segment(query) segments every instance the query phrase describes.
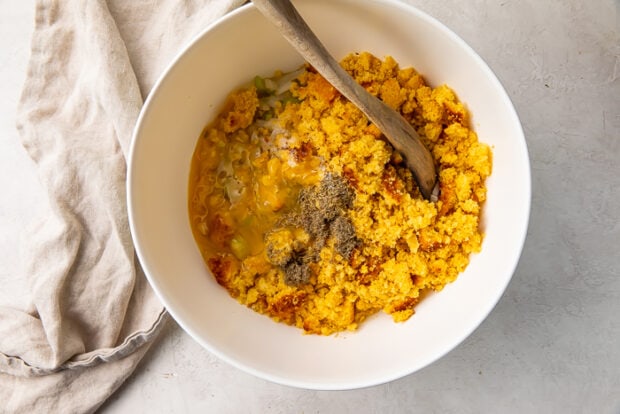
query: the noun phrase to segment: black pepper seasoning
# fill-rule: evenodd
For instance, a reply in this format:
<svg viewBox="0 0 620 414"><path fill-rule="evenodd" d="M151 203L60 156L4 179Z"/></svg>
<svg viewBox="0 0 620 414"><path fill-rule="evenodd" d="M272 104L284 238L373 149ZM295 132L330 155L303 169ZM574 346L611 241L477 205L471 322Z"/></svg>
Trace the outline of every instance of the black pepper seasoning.
<svg viewBox="0 0 620 414"><path fill-rule="evenodd" d="M325 246L329 238L333 238L335 251L348 261L355 247L359 244L354 227L347 215L347 210L352 208L355 195L354 191L349 186L345 179L336 174L328 173L318 186L311 187L302 189L298 199L298 208L288 213L278 224L283 227L288 226L303 228L310 236L310 243L302 249L291 250L291 254L285 258L279 257L277 261L270 258L273 247L268 244L267 249L268 257L272 263L283 269L286 283L294 286L307 283L311 275L309 264L318 261L321 249Z"/></svg>

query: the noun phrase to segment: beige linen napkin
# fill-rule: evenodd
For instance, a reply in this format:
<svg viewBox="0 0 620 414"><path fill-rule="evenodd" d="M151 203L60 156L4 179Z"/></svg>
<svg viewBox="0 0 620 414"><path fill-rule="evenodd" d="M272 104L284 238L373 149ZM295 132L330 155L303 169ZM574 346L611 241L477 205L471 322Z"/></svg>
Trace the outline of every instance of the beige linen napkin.
<svg viewBox="0 0 620 414"><path fill-rule="evenodd" d="M44 213L25 224L20 243L22 273L0 281L3 285L18 283L26 292L7 303L0 302L0 412L89 412L95 410L131 373L166 320L167 315L146 281L135 256L128 225L125 196L126 163L132 131L144 99L156 80L178 51L204 28L243 1L238 0L37 0L30 62L18 114L18 127L24 147L31 158L45 195Z"/></svg>

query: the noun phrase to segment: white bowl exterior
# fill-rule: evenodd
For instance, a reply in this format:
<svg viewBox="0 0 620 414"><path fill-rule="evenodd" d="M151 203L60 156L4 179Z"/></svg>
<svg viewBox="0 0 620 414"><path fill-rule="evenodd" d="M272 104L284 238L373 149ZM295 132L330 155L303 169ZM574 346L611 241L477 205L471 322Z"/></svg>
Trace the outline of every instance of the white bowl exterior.
<svg viewBox="0 0 620 414"><path fill-rule="evenodd" d="M214 281L203 262L191 233L187 211L187 192L190 160L198 137L205 124L214 117L228 93L257 74L269 75L276 69L294 69L303 61L252 6L242 7L202 33L171 65L150 94L138 122L132 145L128 181L129 218L137 253L152 287L178 323L208 350L239 368L269 380L293 386L317 389L347 389L373 385L396 379L424 367L454 348L480 324L501 297L516 267L525 237L530 209L530 182L528 154L520 123L509 98L486 64L459 38L435 20L409 6L390 0L313 0L294 3L310 25L337 59L353 51L369 51L380 57L391 55L404 67L413 66L433 85L448 83L471 111L473 124L481 140L493 148L493 175L487 180L488 194L482 224L486 234L481 253L472 256L469 268L439 294L431 294L417 306L415 315L405 323L396 324L384 313L371 318L356 332L326 337L301 334L299 329L279 324L240 305Z"/></svg>

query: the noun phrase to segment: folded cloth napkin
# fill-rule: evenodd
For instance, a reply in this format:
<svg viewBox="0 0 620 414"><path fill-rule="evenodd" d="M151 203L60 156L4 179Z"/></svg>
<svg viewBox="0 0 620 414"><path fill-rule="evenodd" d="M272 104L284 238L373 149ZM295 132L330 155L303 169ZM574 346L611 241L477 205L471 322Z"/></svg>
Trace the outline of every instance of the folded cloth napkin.
<svg viewBox="0 0 620 414"><path fill-rule="evenodd" d="M98 408L132 372L165 322L167 314L146 281L135 256L128 225L125 192L126 164L132 131L144 99L158 77L180 49L209 24L244 1L236 0L37 0L30 61L18 113L17 126L24 146L45 192L43 214L24 224L20 247L24 272L0 283L24 291L6 303L0 302L0 412L90 412Z"/></svg>

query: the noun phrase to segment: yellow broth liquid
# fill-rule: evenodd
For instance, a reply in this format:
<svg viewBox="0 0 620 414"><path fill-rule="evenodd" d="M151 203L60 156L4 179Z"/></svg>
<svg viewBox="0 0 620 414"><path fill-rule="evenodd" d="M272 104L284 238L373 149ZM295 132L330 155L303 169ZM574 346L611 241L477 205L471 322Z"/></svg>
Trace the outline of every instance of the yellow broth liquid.
<svg viewBox="0 0 620 414"><path fill-rule="evenodd" d="M274 132L275 125L267 122L223 133L221 126L225 120L221 117L203 130L192 158L189 189L189 208L193 233L205 261L217 254L230 253L240 261L251 255L259 255L265 249L264 236L282 215L294 206L301 188L320 182L320 159L297 147L288 147L290 139L285 131ZM243 99L243 94L256 94L254 88L231 96L228 106L237 99Z"/></svg>

